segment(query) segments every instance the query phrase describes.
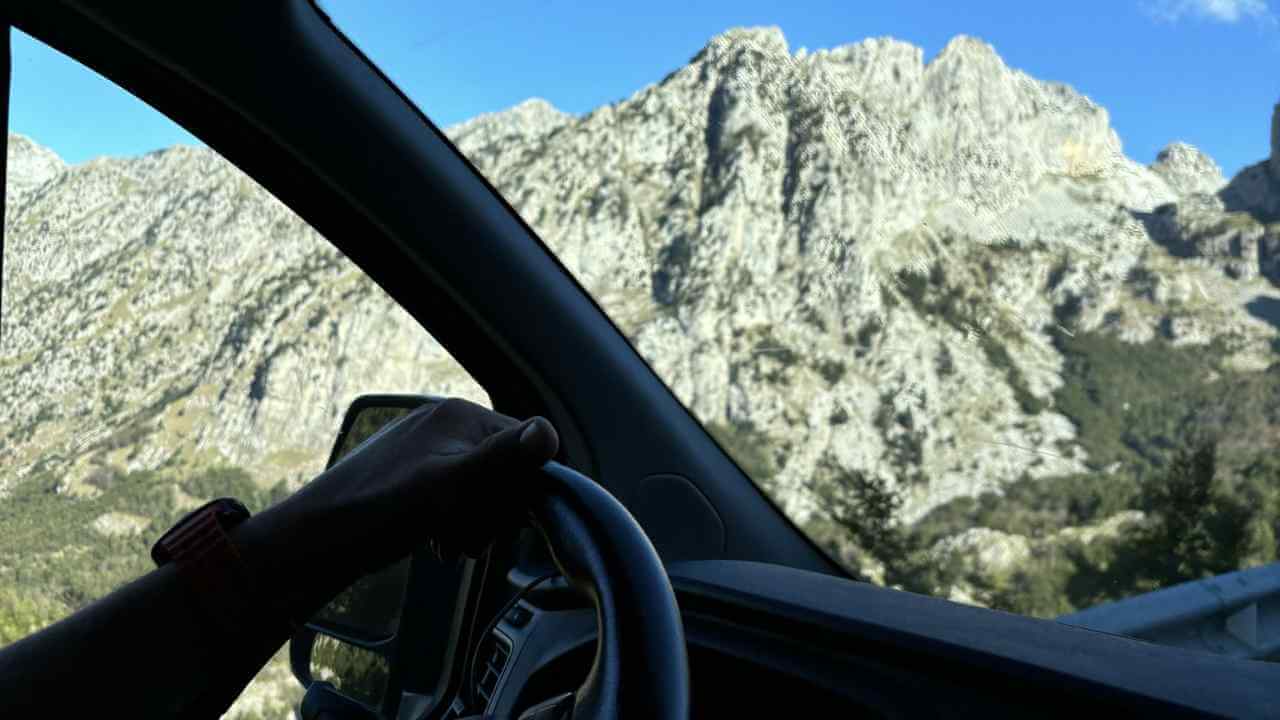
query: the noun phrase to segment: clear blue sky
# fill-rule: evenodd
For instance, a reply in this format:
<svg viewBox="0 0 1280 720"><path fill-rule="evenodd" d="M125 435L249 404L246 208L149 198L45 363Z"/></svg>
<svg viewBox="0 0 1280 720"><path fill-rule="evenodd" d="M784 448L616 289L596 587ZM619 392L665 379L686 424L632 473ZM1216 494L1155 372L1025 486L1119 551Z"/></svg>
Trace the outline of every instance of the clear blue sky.
<svg viewBox="0 0 1280 720"><path fill-rule="evenodd" d="M1088 0L1041 3L1003 1L940 3L934 0L795 2L668 0L612 5L559 0L513 3L430 3L425 0L324 0L321 6L439 125L447 125L539 95L564 111L580 113L626 97L686 63L713 36L732 26L775 25L781 27L791 47L826 48L886 34L919 45L929 60L956 34L970 34L993 44L1008 64L1041 79L1068 83L1108 109L1130 157L1148 163L1168 141L1185 140L1209 152L1229 174L1266 156L1271 107L1280 97L1280 25L1274 0ZM198 141L116 87L19 33L15 36L12 127L77 163L98 155L132 155L168 145Z"/></svg>

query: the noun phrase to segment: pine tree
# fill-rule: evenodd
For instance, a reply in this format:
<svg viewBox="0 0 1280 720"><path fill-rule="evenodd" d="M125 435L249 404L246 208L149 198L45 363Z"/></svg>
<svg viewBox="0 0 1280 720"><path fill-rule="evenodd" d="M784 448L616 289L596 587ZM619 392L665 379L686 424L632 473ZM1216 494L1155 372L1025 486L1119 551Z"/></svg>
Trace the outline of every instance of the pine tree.
<svg viewBox="0 0 1280 720"><path fill-rule="evenodd" d="M1212 442L1198 442L1191 451L1183 447L1176 452L1164 477L1148 486L1147 509L1155 518L1140 541L1155 583L1162 587L1215 574L1211 566L1214 552L1214 539L1210 532L1209 523L1214 513L1213 484L1216 468L1216 444Z"/></svg>

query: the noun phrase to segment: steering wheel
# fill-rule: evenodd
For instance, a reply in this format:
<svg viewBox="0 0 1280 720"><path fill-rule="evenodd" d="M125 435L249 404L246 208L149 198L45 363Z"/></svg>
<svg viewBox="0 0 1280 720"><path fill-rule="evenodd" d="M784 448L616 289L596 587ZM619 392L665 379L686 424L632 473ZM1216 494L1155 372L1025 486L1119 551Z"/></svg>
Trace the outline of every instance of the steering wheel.
<svg viewBox="0 0 1280 720"><path fill-rule="evenodd" d="M596 655L588 678L572 697L572 720L612 720L616 718L643 718L647 720L688 720L690 699L687 652L681 619L670 580L655 549L635 519L616 498L590 479L554 461L544 464L536 481L542 483L530 513L534 527L543 535L554 561L568 584L591 597L596 608L598 629ZM544 711L532 707L521 718L541 718L561 715L548 704Z"/></svg>
<svg viewBox="0 0 1280 720"><path fill-rule="evenodd" d="M519 720L616 720L620 718L652 720L688 720L690 699L687 652L681 619L671 583L659 556L643 530L621 503L592 480L558 463L549 461L529 480L535 484L529 518L545 540L554 561L567 583L592 599L597 615L597 643L594 663L583 685L574 693L567 693L525 710ZM328 683L312 682L300 708L302 717L323 720L376 717L369 709L341 695Z"/></svg>

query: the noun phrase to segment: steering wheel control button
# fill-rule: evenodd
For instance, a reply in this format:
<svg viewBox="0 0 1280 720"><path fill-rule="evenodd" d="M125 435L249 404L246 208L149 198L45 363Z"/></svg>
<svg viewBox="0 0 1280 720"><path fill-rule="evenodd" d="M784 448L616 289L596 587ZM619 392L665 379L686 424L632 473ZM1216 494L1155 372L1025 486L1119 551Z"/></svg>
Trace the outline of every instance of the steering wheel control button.
<svg viewBox="0 0 1280 720"><path fill-rule="evenodd" d="M532 618L532 614L527 608L517 605L510 610L504 618L507 623L515 628L525 627Z"/></svg>
<svg viewBox="0 0 1280 720"><path fill-rule="evenodd" d="M571 717L573 708L574 693L568 692L529 708L520 715L519 720L563 720Z"/></svg>

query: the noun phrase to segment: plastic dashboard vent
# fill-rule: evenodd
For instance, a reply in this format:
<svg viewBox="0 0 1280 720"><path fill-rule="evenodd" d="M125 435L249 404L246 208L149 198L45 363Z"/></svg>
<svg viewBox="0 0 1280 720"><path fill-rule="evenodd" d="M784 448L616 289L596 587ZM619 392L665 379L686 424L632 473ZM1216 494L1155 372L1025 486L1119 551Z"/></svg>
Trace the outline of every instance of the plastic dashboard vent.
<svg viewBox="0 0 1280 720"><path fill-rule="evenodd" d="M510 643L505 637L495 630L484 642L481 647L476 670L478 678L477 685L477 692L484 707L487 707L510 656Z"/></svg>

